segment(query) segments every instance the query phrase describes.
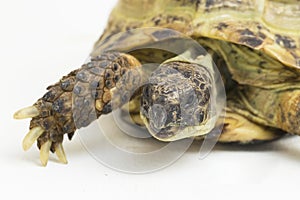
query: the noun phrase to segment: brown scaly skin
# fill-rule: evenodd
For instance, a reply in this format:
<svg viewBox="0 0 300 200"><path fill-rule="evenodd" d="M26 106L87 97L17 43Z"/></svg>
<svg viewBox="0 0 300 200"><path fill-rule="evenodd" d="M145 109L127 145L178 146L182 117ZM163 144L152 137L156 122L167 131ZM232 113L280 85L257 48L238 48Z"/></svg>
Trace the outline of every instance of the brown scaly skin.
<svg viewBox="0 0 300 200"><path fill-rule="evenodd" d="M48 87L48 92L33 105L39 111L39 115L32 118L30 125L30 130L36 127L40 127L45 131L37 138L37 144L40 149L47 142L51 142L50 150L54 153L63 140L64 134L68 134L69 139L71 139L76 129L87 126L101 115L111 112L111 100L112 90L116 88L125 93L131 88L130 81L124 77L119 84L117 83L122 76L129 77L130 72L127 70L141 66L139 61L127 54L113 52L109 52L97 57L91 59L91 61L85 64L79 69L73 71L63 78L57 83ZM119 106L129 99L123 98L115 106ZM41 163L48 164L46 160ZM122 96L115 95L117 98ZM127 84L123 82L128 80ZM136 84L139 84L136 79Z"/></svg>
<svg viewBox="0 0 300 200"><path fill-rule="evenodd" d="M39 110L40 114L39 116L33 118L30 123L30 129L39 126L46 130L38 139L38 143L37 144L39 148L47 141L50 140L52 141L51 151L54 152L56 144L63 142L63 134L66 132L71 140L73 134L76 129L72 116L72 92L76 80L75 76L78 71L77 69L61 79L61 81L47 88L48 92L40 99L33 105Z"/></svg>

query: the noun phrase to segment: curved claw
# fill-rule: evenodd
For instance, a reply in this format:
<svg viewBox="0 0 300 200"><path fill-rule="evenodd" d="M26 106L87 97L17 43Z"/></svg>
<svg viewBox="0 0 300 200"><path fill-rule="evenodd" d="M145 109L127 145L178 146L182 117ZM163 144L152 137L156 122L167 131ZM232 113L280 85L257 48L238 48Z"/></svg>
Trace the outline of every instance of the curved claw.
<svg viewBox="0 0 300 200"><path fill-rule="evenodd" d="M39 137L43 134L44 130L42 127L35 127L31 129L27 134L23 140L23 148L25 151L29 149L38 138Z"/></svg>
<svg viewBox="0 0 300 200"><path fill-rule="evenodd" d="M49 154L52 143L51 141L49 141L45 142L41 147L40 152L40 160L42 165L45 166L46 166L49 158Z"/></svg>
<svg viewBox="0 0 300 200"><path fill-rule="evenodd" d="M19 119L32 118L38 116L40 113L38 109L34 106L30 106L19 110L16 112L15 113L13 117L15 118L13 119Z"/></svg>
<svg viewBox="0 0 300 200"><path fill-rule="evenodd" d="M68 162L66 158L66 157L63 147L61 143L59 143L55 148L55 152L60 162L65 163L63 164L67 164Z"/></svg>

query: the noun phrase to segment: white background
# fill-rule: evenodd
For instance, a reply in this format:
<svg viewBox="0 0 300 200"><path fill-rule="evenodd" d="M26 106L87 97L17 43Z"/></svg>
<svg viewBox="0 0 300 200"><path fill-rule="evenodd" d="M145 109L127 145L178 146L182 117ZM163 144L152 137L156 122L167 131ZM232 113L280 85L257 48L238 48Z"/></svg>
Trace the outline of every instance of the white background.
<svg viewBox="0 0 300 200"><path fill-rule="evenodd" d="M72 198L76 197L88 199L93 198L106 199L113 197L139 199L151 199L161 197L165 199L208 199L215 197L225 199L284 198L288 198L298 192L300 183L300 138L294 137L262 145L242 147L217 145L209 156L203 160L197 160L199 148L196 143L175 163L169 167L154 173L139 175L126 174L114 171L100 164L89 155L82 145L79 137L74 137L72 143L66 140L64 144L69 163L65 165L58 163L52 154L47 167L41 167L39 160L39 154L35 145L27 152L23 152L21 145L23 138L28 130L29 120L16 121L12 119L13 112L22 107L30 105L44 93L47 86L57 81L61 76L78 67L84 62L92 48L93 44L101 34L106 24L109 13L116 1L92 0L79 1L63 0L46 1L30 0L15 0L5 1L1 0L0 7L0 64L1 68L0 91L1 96L0 111L0 154L1 158L0 171L0 191L1 199L5 196L11 199L15 197L29 199Z"/></svg>

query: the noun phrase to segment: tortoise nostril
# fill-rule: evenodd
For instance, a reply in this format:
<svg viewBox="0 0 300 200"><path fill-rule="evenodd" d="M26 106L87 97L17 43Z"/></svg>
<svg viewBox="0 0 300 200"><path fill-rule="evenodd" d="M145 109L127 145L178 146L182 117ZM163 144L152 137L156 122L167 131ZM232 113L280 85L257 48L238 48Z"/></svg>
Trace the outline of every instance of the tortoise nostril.
<svg viewBox="0 0 300 200"><path fill-rule="evenodd" d="M150 107L149 113L149 117L150 123L152 127L159 131L161 129L162 129L166 122L167 118L167 113L163 106L159 104L154 104L154 105Z"/></svg>

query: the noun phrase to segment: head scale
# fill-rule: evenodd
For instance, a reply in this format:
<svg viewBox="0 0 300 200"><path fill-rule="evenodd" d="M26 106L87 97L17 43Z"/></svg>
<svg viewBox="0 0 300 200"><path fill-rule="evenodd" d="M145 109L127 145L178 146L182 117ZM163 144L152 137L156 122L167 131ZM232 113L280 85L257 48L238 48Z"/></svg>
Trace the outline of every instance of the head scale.
<svg viewBox="0 0 300 200"><path fill-rule="evenodd" d="M211 102L212 80L211 75L203 66L186 62L178 61L162 64L151 76L149 82L143 89L141 107L141 116L148 129L153 136L161 140L170 141L187 137L187 134L197 134L199 135L207 133L207 124L211 117L210 113L211 109Z"/></svg>

